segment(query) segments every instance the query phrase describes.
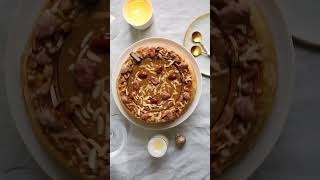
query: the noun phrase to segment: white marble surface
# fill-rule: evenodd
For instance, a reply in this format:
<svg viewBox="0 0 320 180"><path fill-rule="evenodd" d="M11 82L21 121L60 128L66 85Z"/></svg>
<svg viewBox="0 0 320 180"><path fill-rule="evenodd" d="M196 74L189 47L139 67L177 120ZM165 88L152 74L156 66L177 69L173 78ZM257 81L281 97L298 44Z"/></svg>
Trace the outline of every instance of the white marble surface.
<svg viewBox="0 0 320 180"><path fill-rule="evenodd" d="M208 78L203 78L203 92L198 106L190 118L176 128L160 132L154 131L148 131L126 122L128 133L128 142L123 151L111 164L111 179L124 179L150 180L157 179L169 180L184 179L188 180L201 179L210 179L210 151L210 132L209 128L210 124L209 111L210 104L209 100L210 96L210 82ZM182 44L185 32L188 26L194 18L209 11L209 0L204 0L200 1L194 0L176 0L172 1L152 0L154 12L154 21L151 27L144 31L139 31L135 30L128 25L121 15L121 11L123 0L111 0L111 12L119 23L120 34L116 38L111 41L111 72L113 72L113 65L117 63L117 59L124 50L133 43L141 39L149 37L163 37L177 42ZM150 156L147 151L147 143L149 138L160 133L167 135L169 139L169 146L166 156L160 159L155 159ZM187 142L183 149L180 150L175 147L174 138L177 131L183 134L187 137ZM116 107L112 100L111 107L111 115L116 115L111 117L111 121L121 120L127 122Z"/></svg>
<svg viewBox="0 0 320 180"><path fill-rule="evenodd" d="M320 78L320 50L304 46L300 44L295 44L296 60L296 66L294 96L293 102L286 126L284 128L281 138L271 153L263 164L255 173L250 180L280 180L284 179L297 180L305 179L310 180L320 179L319 164L320 156L318 152L320 151L320 146L317 140L320 136L319 126L320 127L319 117L320 85L319 76ZM9 22L12 22L12 16L17 4L17 0L1 0L0 3L0 101L0 141L1 145L0 152L0 180L23 180L27 179L38 180L47 180L49 179L38 166L29 154L26 149L15 128L14 122L10 116L5 93L3 74L3 60L5 49ZM178 178L180 171L175 175L173 166L182 165L178 163L177 164L167 165L168 169L167 174ZM117 169L113 172L117 179L127 179L123 173ZM178 14L187 12L175 8ZM132 145L142 143L137 141L131 141ZM151 162L146 165L153 165L157 168L156 164ZM123 165L124 170L131 166ZM139 129L130 129L130 131L139 131ZM174 21L176 17L167 19ZM164 31L160 28L159 32ZM178 36L175 40L179 41ZM139 169L141 173L143 169ZM191 10L196 10L196 7Z"/></svg>

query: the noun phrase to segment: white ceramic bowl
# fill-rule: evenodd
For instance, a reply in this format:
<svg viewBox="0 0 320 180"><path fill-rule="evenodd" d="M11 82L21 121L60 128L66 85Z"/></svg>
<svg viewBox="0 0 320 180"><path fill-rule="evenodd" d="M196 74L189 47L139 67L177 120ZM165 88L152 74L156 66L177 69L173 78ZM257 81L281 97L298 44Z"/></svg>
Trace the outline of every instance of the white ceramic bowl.
<svg viewBox="0 0 320 180"><path fill-rule="evenodd" d="M162 130L171 128L176 126L180 124L188 118L192 113L195 109L200 99L202 88L202 79L201 75L200 70L196 62L190 52L181 45L170 40L162 38L148 38L139 41L133 44L124 51L118 60L118 64L115 67L114 71L112 75L111 82L112 94L116 104L120 111L129 121L138 126L147 129L158 130ZM148 124L134 119L129 116L122 106L117 93L116 85L116 81L119 74L122 66L125 61L130 55L130 53L136 50L141 47L145 47L148 46L160 46L165 47L173 51L180 55L183 59L187 60L193 67L197 84L196 89L196 95L195 95L192 103L189 107L187 111L181 116L173 122L157 125Z"/></svg>
<svg viewBox="0 0 320 180"><path fill-rule="evenodd" d="M269 118L258 139L254 147L241 161L237 163L222 176L219 180L243 180L248 178L264 160L268 154L269 154L280 135L286 120L287 115L291 102L291 97L293 86L294 64L294 54L291 36L288 31L286 23L279 9L274 0L252 0L262 11L272 32L276 50L277 56L278 80L276 96L271 116Z"/></svg>
<svg viewBox="0 0 320 180"><path fill-rule="evenodd" d="M127 16L126 13L125 9L127 4L128 4L128 1L124 1L122 10L122 14L127 23L131 25L134 28L138 30L144 30L148 28L152 25L153 21L153 9L152 2L150 0L146 0L146 4L147 2L151 9L151 15L149 19L144 24L140 25L135 25L133 24L129 21Z"/></svg>

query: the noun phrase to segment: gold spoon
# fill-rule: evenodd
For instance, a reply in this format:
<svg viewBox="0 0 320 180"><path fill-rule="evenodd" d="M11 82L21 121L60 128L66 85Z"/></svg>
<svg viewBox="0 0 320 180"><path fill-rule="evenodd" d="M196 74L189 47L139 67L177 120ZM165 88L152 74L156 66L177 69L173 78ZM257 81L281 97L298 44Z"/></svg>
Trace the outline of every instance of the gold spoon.
<svg viewBox="0 0 320 180"><path fill-rule="evenodd" d="M203 55L210 56L210 54L201 50L203 49L199 46L196 45L191 48L191 52L194 57L199 57L197 56Z"/></svg>
<svg viewBox="0 0 320 180"><path fill-rule="evenodd" d="M209 57L210 55L208 51L202 43L202 34L198 31L196 31L192 33L192 41L196 43L199 43L201 47Z"/></svg>

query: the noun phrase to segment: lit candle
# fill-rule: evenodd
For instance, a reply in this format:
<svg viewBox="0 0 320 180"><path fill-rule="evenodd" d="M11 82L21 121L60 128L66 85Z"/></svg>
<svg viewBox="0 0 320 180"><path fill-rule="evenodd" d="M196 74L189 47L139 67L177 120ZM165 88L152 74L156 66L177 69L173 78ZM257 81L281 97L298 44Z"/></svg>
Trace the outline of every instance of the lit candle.
<svg viewBox="0 0 320 180"><path fill-rule="evenodd" d="M161 135L157 135L155 136L149 140L148 145L148 151L150 155L154 157L159 158L164 156L167 150L168 144L168 140L165 136Z"/></svg>
<svg viewBox="0 0 320 180"><path fill-rule="evenodd" d="M152 7L151 2L148 0L126 0L123 7L123 15L127 22L135 28L138 29L142 30L148 28L152 23L153 10Z"/></svg>

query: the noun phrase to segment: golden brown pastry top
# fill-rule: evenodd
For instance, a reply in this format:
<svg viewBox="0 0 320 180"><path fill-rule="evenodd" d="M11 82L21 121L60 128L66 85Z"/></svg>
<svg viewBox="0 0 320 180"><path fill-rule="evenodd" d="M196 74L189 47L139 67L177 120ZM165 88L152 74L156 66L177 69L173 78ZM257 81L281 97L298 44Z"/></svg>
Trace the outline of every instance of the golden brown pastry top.
<svg viewBox="0 0 320 180"><path fill-rule="evenodd" d="M275 59L272 43L266 43L266 39L272 41L266 26L260 26L265 20L258 14L255 6L244 0L215 0L211 9L211 13L213 14L211 34L213 38L213 62L211 63L213 71L213 75L211 82L213 86L212 91L212 99L211 110L214 114L211 118L211 155L213 160L211 173L215 176L221 175L227 168L244 155L254 143L256 137L269 113L273 98L276 84L267 82L269 78L274 76L275 71L267 73L266 68L276 69L273 63Z"/></svg>
<svg viewBox="0 0 320 180"><path fill-rule="evenodd" d="M187 108L192 101L195 93L195 85L196 83L193 74L192 67L187 62L174 52L162 47L143 47L132 53L133 55L128 58L123 65L120 73L118 77L117 86L119 98L122 104L130 115L138 119L148 123L164 123L171 122L178 118Z"/></svg>
<svg viewBox="0 0 320 180"><path fill-rule="evenodd" d="M109 147L107 130L107 92L106 87L107 73L106 68L107 62L108 42L106 21L107 21L107 0L65 0L61 1L57 0L48 2L38 18L22 58L22 74L25 102L33 125L33 129L41 142L51 155L75 175L80 178L91 179L102 179L108 176L107 162L109 158L107 152Z"/></svg>

